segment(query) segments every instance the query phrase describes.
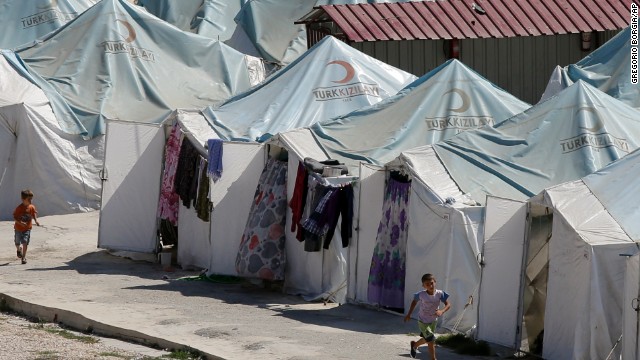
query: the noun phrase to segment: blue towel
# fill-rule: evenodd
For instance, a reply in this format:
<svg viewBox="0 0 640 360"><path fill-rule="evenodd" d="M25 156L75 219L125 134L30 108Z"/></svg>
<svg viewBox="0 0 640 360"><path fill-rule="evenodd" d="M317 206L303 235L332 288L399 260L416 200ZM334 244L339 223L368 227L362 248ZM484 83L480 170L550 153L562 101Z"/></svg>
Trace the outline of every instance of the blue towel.
<svg viewBox="0 0 640 360"><path fill-rule="evenodd" d="M208 166L207 173L210 178L215 182L219 180L222 174L223 168L222 158L223 156L223 141L220 139L210 139L207 141L208 153Z"/></svg>

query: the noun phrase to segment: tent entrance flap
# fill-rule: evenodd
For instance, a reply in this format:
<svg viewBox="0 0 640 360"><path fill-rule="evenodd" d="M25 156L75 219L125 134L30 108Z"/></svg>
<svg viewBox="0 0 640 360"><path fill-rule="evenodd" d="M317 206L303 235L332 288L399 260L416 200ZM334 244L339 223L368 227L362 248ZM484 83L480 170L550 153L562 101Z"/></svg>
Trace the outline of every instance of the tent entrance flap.
<svg viewBox="0 0 640 360"><path fill-rule="evenodd" d="M165 134L162 126L156 125L109 121L106 131L101 210L98 234L98 248L149 253L155 252L158 240L157 235L156 212L159 197ZM121 229L128 229L124 233Z"/></svg>
<svg viewBox="0 0 640 360"><path fill-rule="evenodd" d="M487 196L485 215L485 222L484 241L482 253L482 267L478 306L478 339L512 348L518 348L521 336L520 328L522 313L520 297L521 284L522 280L526 221L526 203L497 197Z"/></svg>
<svg viewBox="0 0 640 360"><path fill-rule="evenodd" d="M639 338L640 315L640 255L636 255L628 257L627 262L624 285L623 318L623 339L622 343L623 359L637 359L640 354L640 336Z"/></svg>
<svg viewBox="0 0 640 360"><path fill-rule="evenodd" d="M347 296L349 300L359 303L369 304L368 297L368 283L372 257L376 245L377 229L383 215L382 211L384 199L385 180L385 168L365 163L359 163L359 170L360 177L358 191L355 196L354 207L354 230L349 252L350 256L349 263L349 288Z"/></svg>
<svg viewBox="0 0 640 360"><path fill-rule="evenodd" d="M527 346L522 349L541 356L543 349L544 321L547 298L547 289L549 274L549 244L552 234L553 226L553 209L542 205L529 202L526 227L527 231L525 237L525 270L523 282L521 301L523 305L522 328L522 337Z"/></svg>

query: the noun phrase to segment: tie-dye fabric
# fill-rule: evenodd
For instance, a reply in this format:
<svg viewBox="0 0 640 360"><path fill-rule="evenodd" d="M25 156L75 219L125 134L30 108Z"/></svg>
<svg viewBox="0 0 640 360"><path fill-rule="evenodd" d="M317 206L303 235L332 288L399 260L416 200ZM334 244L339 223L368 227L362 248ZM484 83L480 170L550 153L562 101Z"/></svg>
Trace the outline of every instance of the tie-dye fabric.
<svg viewBox="0 0 640 360"><path fill-rule="evenodd" d="M236 260L236 269L239 275L246 277L260 278L267 280L283 280L285 265L285 227L287 203L286 195L287 177L287 162L269 159L261 175L241 242Z"/></svg>
<svg viewBox="0 0 640 360"><path fill-rule="evenodd" d="M408 229L408 205L411 183L403 183L390 178L387 184L383 206L383 214L379 226L376 241L376 245L373 253L368 284L368 299L370 303L388 307L399 308L404 308L404 295L406 264L406 249Z"/></svg>
<svg viewBox="0 0 640 360"><path fill-rule="evenodd" d="M181 127L177 124L174 124L169 137L165 146L165 161L159 201L157 215L161 219L165 219L169 221L175 226L177 225L179 204L179 197L175 190L175 179L181 145L182 133Z"/></svg>

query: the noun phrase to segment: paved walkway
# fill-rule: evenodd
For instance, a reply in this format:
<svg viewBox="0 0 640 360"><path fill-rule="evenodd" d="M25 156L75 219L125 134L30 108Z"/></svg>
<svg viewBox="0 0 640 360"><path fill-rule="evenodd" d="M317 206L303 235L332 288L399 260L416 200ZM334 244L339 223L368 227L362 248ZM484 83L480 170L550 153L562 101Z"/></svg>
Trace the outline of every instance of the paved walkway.
<svg viewBox="0 0 640 360"><path fill-rule="evenodd" d="M238 284L217 284L209 282L176 280L181 277L199 274L185 271L164 272L159 264L113 256L104 250L96 249L99 213L93 213L43 217L39 220L43 227L34 227L27 265L21 265L14 253L12 222L0 222L0 233L4 239L0 245L0 297L3 305L47 321L61 322L74 328L164 348L192 347L213 359L379 359L408 358L408 342L415 337L416 323L403 323L402 317L353 305L341 305L306 302L300 298L242 283ZM464 357L438 347L439 360L474 359L478 357ZM429 358L425 347L417 358Z"/></svg>

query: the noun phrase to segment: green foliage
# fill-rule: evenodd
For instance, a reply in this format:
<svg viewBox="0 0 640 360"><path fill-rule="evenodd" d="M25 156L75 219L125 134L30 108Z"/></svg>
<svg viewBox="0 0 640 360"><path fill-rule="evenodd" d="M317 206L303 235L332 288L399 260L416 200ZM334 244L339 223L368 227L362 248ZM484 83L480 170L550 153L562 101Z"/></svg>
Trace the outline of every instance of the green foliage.
<svg viewBox="0 0 640 360"><path fill-rule="evenodd" d="M163 358L175 359L182 360L195 360L204 359L200 353L196 350L189 348L185 349L174 350L169 354L162 357Z"/></svg>
<svg viewBox="0 0 640 360"><path fill-rule="evenodd" d="M129 359L131 357L124 355L122 355L116 352L102 352L98 354L100 355L98 356L108 357L112 357L125 359Z"/></svg>
<svg viewBox="0 0 640 360"><path fill-rule="evenodd" d="M89 336L81 335L77 335L73 333L66 330L62 330L51 328L44 328L44 330L50 333L59 335L67 339L76 340L84 343L93 344L98 342L100 341L96 338Z"/></svg>
<svg viewBox="0 0 640 360"><path fill-rule="evenodd" d="M55 351L38 351L35 360L56 360L60 359L60 358Z"/></svg>
<svg viewBox="0 0 640 360"><path fill-rule="evenodd" d="M436 339L437 344L453 349L456 353L468 355L481 356L487 356L491 355L491 350L489 344L484 341L477 342L473 339L469 338L462 334L450 334L441 336Z"/></svg>

